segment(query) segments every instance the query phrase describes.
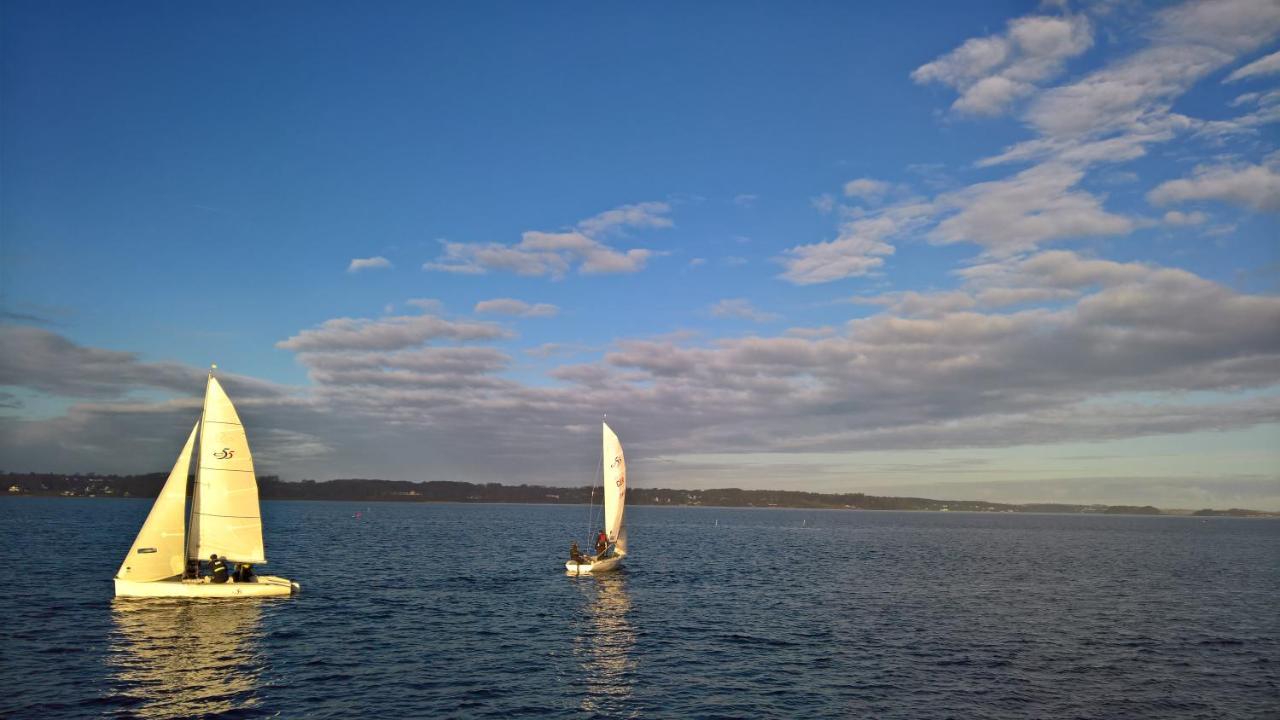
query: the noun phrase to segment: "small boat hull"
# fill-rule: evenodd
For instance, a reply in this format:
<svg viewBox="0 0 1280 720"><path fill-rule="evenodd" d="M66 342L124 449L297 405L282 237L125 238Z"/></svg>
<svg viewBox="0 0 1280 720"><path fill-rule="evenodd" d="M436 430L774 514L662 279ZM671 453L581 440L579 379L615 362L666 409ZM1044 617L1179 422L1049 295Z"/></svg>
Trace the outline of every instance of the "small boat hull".
<svg viewBox="0 0 1280 720"><path fill-rule="evenodd" d="M567 561L565 565L567 573L576 575L581 574L590 574L615 570L620 566L625 555L621 554L606 558L602 560L595 560L587 557L584 562L576 562L572 560Z"/></svg>
<svg viewBox="0 0 1280 720"><path fill-rule="evenodd" d="M249 582L236 582L230 579L225 583L211 583L208 578L167 580L148 582L143 582L115 579L115 596L120 597L171 597L216 598L286 596L296 593L301 589L298 584L277 576L258 576Z"/></svg>

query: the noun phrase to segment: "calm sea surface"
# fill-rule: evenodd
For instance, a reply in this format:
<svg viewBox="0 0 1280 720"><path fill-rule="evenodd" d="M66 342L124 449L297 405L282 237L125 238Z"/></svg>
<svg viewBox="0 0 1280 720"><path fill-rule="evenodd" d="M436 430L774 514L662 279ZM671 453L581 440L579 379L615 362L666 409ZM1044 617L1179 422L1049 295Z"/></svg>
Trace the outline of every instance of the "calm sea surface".
<svg viewBox="0 0 1280 720"><path fill-rule="evenodd" d="M311 718L397 717L1280 718L1280 522L1265 520L629 507L631 554L626 571L595 578L568 578L562 568L569 538L587 536L587 508L562 506L269 502L264 504L269 569L303 584L295 598L227 601L114 601L111 578L151 505L149 501L2 498L0 504L1 717L21 718L100 717L262 717Z"/></svg>

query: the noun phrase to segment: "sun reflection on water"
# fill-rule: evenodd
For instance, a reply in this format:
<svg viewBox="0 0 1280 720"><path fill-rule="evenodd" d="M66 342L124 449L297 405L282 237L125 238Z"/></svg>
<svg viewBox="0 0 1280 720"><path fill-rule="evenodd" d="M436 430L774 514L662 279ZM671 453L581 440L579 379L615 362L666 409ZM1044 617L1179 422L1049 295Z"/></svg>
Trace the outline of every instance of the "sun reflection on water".
<svg viewBox="0 0 1280 720"><path fill-rule="evenodd" d="M145 718L174 718L215 715L258 707L258 682L264 663L259 649L261 609L259 601L208 602L158 599L152 600L115 600L112 609L113 624L108 657L114 680L112 690L134 716Z"/></svg>
<svg viewBox="0 0 1280 720"><path fill-rule="evenodd" d="M585 603L583 611L586 621L579 625L579 632L574 644L574 652L583 671L581 710L613 717L628 716L627 701L633 692L635 661L633 654L635 633L627 618L632 605L623 573L607 573L577 581Z"/></svg>

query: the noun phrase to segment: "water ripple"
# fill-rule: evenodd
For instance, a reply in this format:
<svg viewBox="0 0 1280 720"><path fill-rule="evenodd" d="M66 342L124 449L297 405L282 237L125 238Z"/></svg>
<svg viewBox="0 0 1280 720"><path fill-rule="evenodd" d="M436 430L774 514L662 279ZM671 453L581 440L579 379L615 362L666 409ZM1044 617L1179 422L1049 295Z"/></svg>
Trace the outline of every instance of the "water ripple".
<svg viewBox="0 0 1280 720"><path fill-rule="evenodd" d="M270 570L296 578L305 589L297 598L228 601L112 601L110 577L148 508L146 501L0 499L0 554L30 562L4 566L5 672L0 674L0 716L19 718L127 717L140 718L376 717L541 718L740 717L1275 718L1280 677L1280 629L1273 601L1280 589L1280 523L1265 521L1103 517L634 508L628 511L634 555L626 571L596 578L564 576L561 553L571 533L583 534L585 510L571 507L265 503ZM36 563L30 548L62 548Z"/></svg>

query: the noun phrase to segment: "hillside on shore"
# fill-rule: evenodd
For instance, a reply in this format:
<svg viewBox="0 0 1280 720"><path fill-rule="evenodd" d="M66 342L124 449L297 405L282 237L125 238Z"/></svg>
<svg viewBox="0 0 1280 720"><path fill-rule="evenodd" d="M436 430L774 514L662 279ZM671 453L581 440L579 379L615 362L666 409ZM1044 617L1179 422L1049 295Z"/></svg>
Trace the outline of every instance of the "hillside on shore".
<svg viewBox="0 0 1280 720"><path fill-rule="evenodd" d="M628 492L628 504L635 505L937 511L1010 512L1277 517L1280 513L1240 509L1164 510L1151 506L1122 506L1039 503L1014 504L976 501L877 496L860 493L832 494L776 490L746 490L734 488L699 490L632 488ZM412 482L368 479L286 482L275 476L258 476L261 499L360 501L582 504L599 501L598 489L587 487L559 487L532 485L479 484L453 481ZM31 473L0 473L0 493L12 496L110 497L154 498L157 494L167 474L120 475Z"/></svg>

